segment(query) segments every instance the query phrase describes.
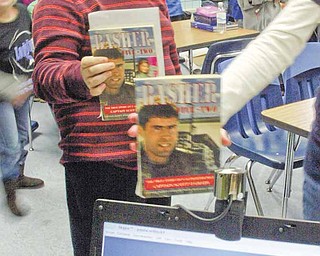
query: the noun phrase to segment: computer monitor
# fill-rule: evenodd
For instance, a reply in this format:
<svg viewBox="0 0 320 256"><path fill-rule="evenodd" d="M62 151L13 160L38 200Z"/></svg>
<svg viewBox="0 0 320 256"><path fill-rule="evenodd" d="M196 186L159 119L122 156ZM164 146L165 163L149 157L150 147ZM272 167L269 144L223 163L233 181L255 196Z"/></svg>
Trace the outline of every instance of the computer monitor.
<svg viewBox="0 0 320 256"><path fill-rule="evenodd" d="M217 238L214 233L223 228L223 226L199 220L191 216L182 209L177 207L162 206L100 199L95 202L91 247L91 255L112 256L126 255L135 256L161 256L165 255L176 256L207 256L211 255L228 256L279 255L306 255L311 256L320 254L319 243L320 223L314 222L245 216L243 221L242 238L237 241L228 241ZM215 213L203 212L194 212L206 218L212 217Z"/></svg>

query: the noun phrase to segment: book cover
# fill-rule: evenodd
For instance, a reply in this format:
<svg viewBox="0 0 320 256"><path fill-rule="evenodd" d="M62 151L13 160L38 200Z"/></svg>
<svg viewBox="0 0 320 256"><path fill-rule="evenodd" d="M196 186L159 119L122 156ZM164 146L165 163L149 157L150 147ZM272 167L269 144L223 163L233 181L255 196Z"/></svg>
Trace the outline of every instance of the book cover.
<svg viewBox="0 0 320 256"><path fill-rule="evenodd" d="M200 22L195 21L191 21L190 23L192 28L195 28L204 30L212 32L215 32L217 30L217 26L212 25ZM238 29L239 27L237 23L230 23L229 21L226 25L226 30L231 30Z"/></svg>
<svg viewBox="0 0 320 256"><path fill-rule="evenodd" d="M93 56L105 56L115 63L115 67L112 71L112 76L105 81L107 88L99 97L101 108L100 115L103 121L114 120L122 120L127 119L129 114L135 112L135 100L134 83L133 79L136 77L153 77L164 74L162 43L158 8L142 8L148 13L153 15L153 20L148 19L142 24L138 16L132 17L132 15L127 16L128 13L140 13L141 9L99 11L89 14L89 23L90 27L89 32L92 51ZM117 27L113 26L105 26L111 18L112 24L116 23ZM129 17L120 21L116 22L120 17Z"/></svg>
<svg viewBox="0 0 320 256"><path fill-rule="evenodd" d="M150 78L136 78L136 104L139 121L138 130L138 179L137 194L146 197L161 197L179 194L207 192L212 191L214 183L214 172L220 165L220 75L193 75L191 76L170 76Z"/></svg>

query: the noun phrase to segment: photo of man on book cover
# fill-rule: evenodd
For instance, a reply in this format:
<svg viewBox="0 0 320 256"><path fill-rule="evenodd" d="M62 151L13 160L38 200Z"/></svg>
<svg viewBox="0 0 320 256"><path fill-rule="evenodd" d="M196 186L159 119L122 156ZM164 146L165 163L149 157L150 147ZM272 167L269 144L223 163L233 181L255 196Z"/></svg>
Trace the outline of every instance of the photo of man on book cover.
<svg viewBox="0 0 320 256"><path fill-rule="evenodd" d="M101 108L101 113L103 120L108 120L108 114L114 117L109 119L115 119L114 115L120 114L121 118L121 111L125 109L123 107L127 108L125 113L126 117L129 113L127 113L128 109L131 110L128 112L133 113L135 110L135 93L134 86L125 82L125 70L124 66L125 64L124 57L120 48L108 48L106 49L98 49L94 51L94 56L104 56L109 58L109 60L115 63L115 67L112 71L112 75L105 81L106 87L105 91L99 96L100 100ZM118 105L122 105L121 109L116 107ZM113 106L113 108L110 107Z"/></svg>
<svg viewBox="0 0 320 256"><path fill-rule="evenodd" d="M137 194L146 197L161 197L182 194L207 192L212 190L214 182L214 171L220 167L220 86L219 77L213 75L209 76L197 76L170 76L147 78L136 78L135 83L138 120L138 171Z"/></svg>
<svg viewBox="0 0 320 256"><path fill-rule="evenodd" d="M141 139L141 166L144 179L145 178L149 178L175 176L188 175L192 173L192 154L187 153L177 150L176 146L179 138L178 127L179 122L178 117L178 113L174 105L147 105L142 107L139 112L139 124L138 133Z"/></svg>

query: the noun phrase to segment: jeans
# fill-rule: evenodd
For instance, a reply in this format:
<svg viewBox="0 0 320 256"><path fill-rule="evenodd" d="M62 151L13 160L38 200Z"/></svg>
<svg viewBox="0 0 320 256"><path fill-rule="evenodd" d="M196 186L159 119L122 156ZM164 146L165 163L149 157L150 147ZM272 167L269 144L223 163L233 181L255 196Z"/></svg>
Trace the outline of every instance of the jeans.
<svg viewBox="0 0 320 256"><path fill-rule="evenodd" d="M308 144L306 152L306 156L304 162L304 173L303 196L303 209L304 219L309 220L320 221L320 146L316 144L316 142L310 137Z"/></svg>
<svg viewBox="0 0 320 256"><path fill-rule="evenodd" d="M18 108L14 108L10 103L6 102L0 102L0 168L2 176L2 180L4 181L15 179L19 176L20 165L24 164L28 151L24 149L25 145L28 143L29 111L29 101L27 100L24 105Z"/></svg>
<svg viewBox="0 0 320 256"><path fill-rule="evenodd" d="M74 253L75 256L85 256L89 255L90 247L92 223L94 201L99 198L148 203L162 205L170 205L171 201L171 198L159 198L143 199L135 195L135 190L137 179L137 173L136 171L119 168L105 162L79 162L75 163L69 163L65 164L66 190L68 208L71 234Z"/></svg>

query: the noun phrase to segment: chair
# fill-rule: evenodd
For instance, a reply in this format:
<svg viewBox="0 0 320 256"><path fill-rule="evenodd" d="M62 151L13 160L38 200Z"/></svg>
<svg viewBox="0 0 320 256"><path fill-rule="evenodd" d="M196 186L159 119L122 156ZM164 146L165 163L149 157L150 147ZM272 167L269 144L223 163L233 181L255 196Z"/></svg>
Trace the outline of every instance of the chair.
<svg viewBox="0 0 320 256"><path fill-rule="evenodd" d="M284 71L283 76L285 87L285 95L284 102L289 103L311 98L316 96L316 90L320 84L320 42L308 42L305 48L302 52L296 59L294 63Z"/></svg>
<svg viewBox="0 0 320 256"><path fill-rule="evenodd" d="M224 62L226 66L228 61L240 54L243 49L255 38L253 37L247 37L243 38L235 39L225 40L211 44L206 54L201 70L201 74L208 74L221 73L221 70L219 70L219 64ZM210 206L214 199L213 195L209 199L207 205L205 206L205 210L208 210ZM238 157L233 155L233 161ZM229 160L232 158L230 156Z"/></svg>
<svg viewBox="0 0 320 256"><path fill-rule="evenodd" d="M258 215L263 215L263 211L255 186L252 175L252 170L253 164L257 162L278 170L284 170L285 165L287 138L287 132L270 125L265 124L262 120L261 113L262 110L282 105L283 103L280 87L278 84L270 84L269 86L251 100L237 113L228 121L224 128L228 131L232 142L232 145L228 148L237 155L245 157L249 159L245 167L248 181ZM298 148L296 149L294 161L294 168L302 167L306 144L306 140L302 140Z"/></svg>
<svg viewBox="0 0 320 256"><path fill-rule="evenodd" d="M294 102L311 98L316 96L316 90L320 84L320 43L316 42L308 42L305 48L295 60L294 63L285 70L282 75L283 83L285 87L284 97L284 103L286 104ZM273 186L278 179L282 173L275 170L270 176L266 182L268 185L269 183L268 191L272 191ZM295 143L299 144L300 140L306 140L298 136Z"/></svg>
<svg viewBox="0 0 320 256"><path fill-rule="evenodd" d="M269 192L285 168L285 162L287 139L287 132L269 125L264 124L260 114L263 109L277 106L283 104L314 97L316 89L320 84L320 43L308 43L302 53L298 56L293 64L285 70L282 76L285 87L285 92L283 98L281 98L281 91L279 85L271 84L257 96L252 99L247 105L231 118L225 126L231 137L232 143L230 150L239 156L243 156L250 159L246 165L248 181L253 197L256 208L259 215L263 215L263 211L254 184L252 176L252 166L254 162L258 162L267 166L271 167L275 170L280 170L280 172L273 171L272 176L269 177L272 181L269 186ZM307 143L306 139L301 138L295 145L294 164L293 168L297 168L302 167L305 150ZM219 66L224 66L228 64L223 63Z"/></svg>
<svg viewBox="0 0 320 256"><path fill-rule="evenodd" d="M38 130L39 124L37 121L31 120L29 129L28 133L29 141L29 150L32 151L34 150L33 145L33 136L32 134L37 128Z"/></svg>
<svg viewBox="0 0 320 256"><path fill-rule="evenodd" d="M227 40L222 41L213 43L209 48L203 63L201 71L202 74L209 74L218 73L218 67L219 63L236 56L255 38L253 37L246 37L248 38L243 38Z"/></svg>
<svg viewBox="0 0 320 256"><path fill-rule="evenodd" d="M31 112L33 104L34 96L31 96L29 100L30 109L28 115L28 120L30 124L28 128L29 146L29 150L32 151L34 150L33 145L33 132L39 127L39 123L38 122L31 119Z"/></svg>

